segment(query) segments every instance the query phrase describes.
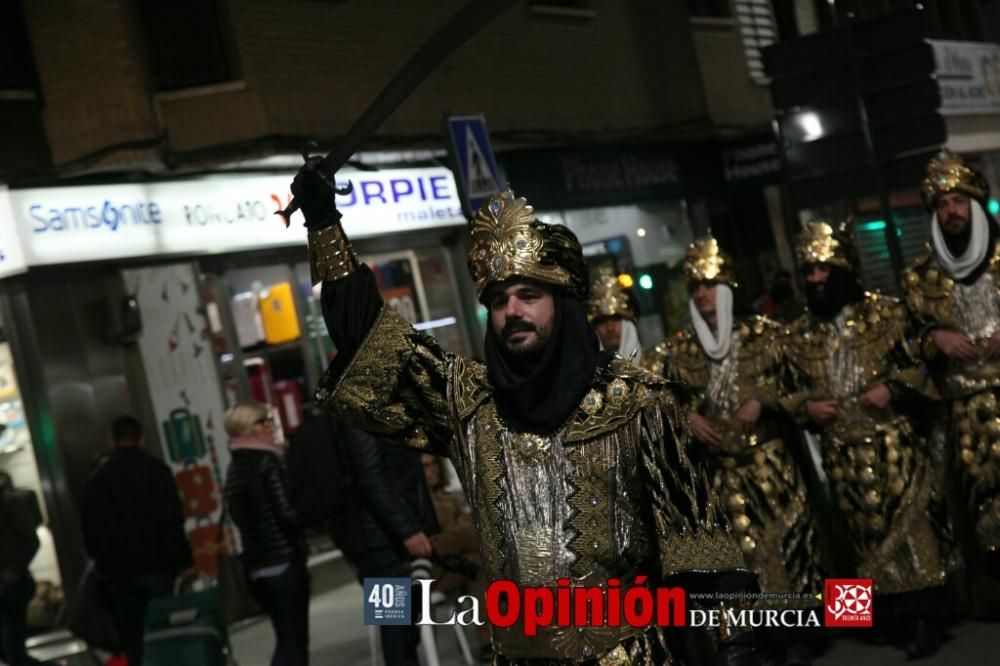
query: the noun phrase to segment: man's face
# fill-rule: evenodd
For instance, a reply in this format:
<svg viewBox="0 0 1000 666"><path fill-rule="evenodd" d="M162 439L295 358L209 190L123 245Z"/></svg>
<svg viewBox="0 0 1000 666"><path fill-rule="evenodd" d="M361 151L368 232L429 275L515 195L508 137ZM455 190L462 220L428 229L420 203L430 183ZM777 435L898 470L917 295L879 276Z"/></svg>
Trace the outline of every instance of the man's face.
<svg viewBox="0 0 1000 666"><path fill-rule="evenodd" d="M602 345L606 349L614 351L618 349L621 343L622 327L622 319L615 317L607 317L598 321L595 326L596 331Z"/></svg>
<svg viewBox="0 0 1000 666"><path fill-rule="evenodd" d="M956 235L964 232L968 226L971 216L971 207L969 197L957 191L940 196L935 204L938 221L943 231L950 235Z"/></svg>
<svg viewBox="0 0 1000 666"><path fill-rule="evenodd" d="M488 300L492 326L494 332L506 351L516 356L529 355L536 353L544 348L551 334L555 316L555 302L551 289L536 282L518 281L497 285L493 290Z"/></svg>
<svg viewBox="0 0 1000 666"><path fill-rule="evenodd" d="M821 299L824 294L825 286L831 272L831 268L829 264L823 263L807 264L804 273L807 286L812 295L817 299Z"/></svg>
<svg viewBox="0 0 1000 666"><path fill-rule="evenodd" d="M691 298L697 310L705 321L714 320L716 316L716 309L717 287L716 283L698 282L691 291Z"/></svg>

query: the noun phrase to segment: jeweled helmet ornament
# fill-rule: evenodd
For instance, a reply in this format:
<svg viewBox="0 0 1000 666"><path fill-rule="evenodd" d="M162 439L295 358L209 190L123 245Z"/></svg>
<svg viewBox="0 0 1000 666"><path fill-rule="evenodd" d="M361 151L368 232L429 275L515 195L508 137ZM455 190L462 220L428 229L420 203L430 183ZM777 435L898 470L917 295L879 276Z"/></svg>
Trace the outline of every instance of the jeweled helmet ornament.
<svg viewBox="0 0 1000 666"><path fill-rule="evenodd" d="M589 271L583 257L581 245L574 234L565 226L546 224L537 219L532 208L524 197L515 197L512 190L508 189L485 200L471 223L471 246L468 263L481 302L485 302L489 286L517 277L527 278L567 289L569 293L582 302L586 301L589 290Z"/></svg>
<svg viewBox="0 0 1000 666"><path fill-rule="evenodd" d="M621 318L636 322L639 317L633 295L624 287L616 276L610 275L602 275L594 281L586 305L588 321L592 323L605 318Z"/></svg>
<svg viewBox="0 0 1000 666"><path fill-rule="evenodd" d="M858 268L857 256L850 234L850 220L836 226L824 220L811 220L804 225L796 244L796 256L801 266L812 264L827 264L844 268L856 272Z"/></svg>
<svg viewBox="0 0 1000 666"><path fill-rule="evenodd" d="M726 284L732 288L738 287L733 259L722 250L714 236L709 235L691 243L688 247L683 264L683 269L685 276L689 283L710 282Z"/></svg>
<svg viewBox="0 0 1000 666"><path fill-rule="evenodd" d="M923 202L929 210L933 210L939 197L944 194L960 192L977 200L985 207L990 195L989 183L982 174L966 165L962 157L947 150L942 150L928 162L926 177L922 180L920 188Z"/></svg>

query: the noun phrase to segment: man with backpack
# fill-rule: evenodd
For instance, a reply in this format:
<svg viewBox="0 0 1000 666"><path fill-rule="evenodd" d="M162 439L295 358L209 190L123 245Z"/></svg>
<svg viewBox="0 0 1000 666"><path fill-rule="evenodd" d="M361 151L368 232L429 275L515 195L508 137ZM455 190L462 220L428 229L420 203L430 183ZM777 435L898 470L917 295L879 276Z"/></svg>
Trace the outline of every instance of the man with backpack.
<svg viewBox="0 0 1000 666"><path fill-rule="evenodd" d="M15 489L8 473L0 471L0 660L11 666L39 663L28 655L25 649L25 640L27 636L26 611L35 591L35 583L28 566L41 546L35 530L42 524L41 513L36 495L31 490Z"/></svg>
<svg viewBox="0 0 1000 666"><path fill-rule="evenodd" d="M433 505L426 485L420 453L409 449L385 445L372 436L323 412L309 416L292 438L287 456L293 504L312 527L325 527L356 572L359 582L368 577L407 577L410 558L429 558L433 551L429 536L439 531ZM418 635L413 626L381 626L381 640L386 666L417 664L416 649Z"/></svg>

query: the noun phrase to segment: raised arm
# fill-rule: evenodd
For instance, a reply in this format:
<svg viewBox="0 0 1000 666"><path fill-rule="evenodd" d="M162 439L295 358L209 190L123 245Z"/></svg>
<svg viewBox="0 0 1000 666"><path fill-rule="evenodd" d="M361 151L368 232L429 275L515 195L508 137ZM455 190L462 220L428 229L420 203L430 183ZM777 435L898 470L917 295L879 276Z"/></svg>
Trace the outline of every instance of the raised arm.
<svg viewBox="0 0 1000 666"><path fill-rule="evenodd" d="M454 357L444 352L433 338L417 332L398 314L383 302L371 271L359 262L340 223L341 215L335 208L333 187L315 168L314 158L300 170L291 187L305 217L308 232L310 265L313 282L323 282L322 308L327 328L337 348L337 356L320 381L316 394L317 403L357 426L382 438L417 448L447 454L447 445L452 437L446 398L448 379Z"/></svg>

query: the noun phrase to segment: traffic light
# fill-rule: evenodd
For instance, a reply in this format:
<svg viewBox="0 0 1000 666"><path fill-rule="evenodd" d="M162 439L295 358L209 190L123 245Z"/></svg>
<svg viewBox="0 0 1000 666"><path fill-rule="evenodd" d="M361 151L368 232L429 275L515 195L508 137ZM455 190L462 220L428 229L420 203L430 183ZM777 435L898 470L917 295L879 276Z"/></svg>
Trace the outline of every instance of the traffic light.
<svg viewBox="0 0 1000 666"><path fill-rule="evenodd" d="M996 216L1000 211L1000 201L994 198L990 198L988 202L988 210L990 214Z"/></svg>
<svg viewBox="0 0 1000 666"><path fill-rule="evenodd" d="M651 290L653 287L653 281L652 276L648 273L644 273L640 275L638 282L641 288L645 290Z"/></svg>

